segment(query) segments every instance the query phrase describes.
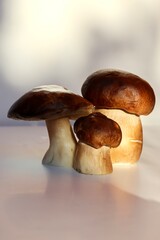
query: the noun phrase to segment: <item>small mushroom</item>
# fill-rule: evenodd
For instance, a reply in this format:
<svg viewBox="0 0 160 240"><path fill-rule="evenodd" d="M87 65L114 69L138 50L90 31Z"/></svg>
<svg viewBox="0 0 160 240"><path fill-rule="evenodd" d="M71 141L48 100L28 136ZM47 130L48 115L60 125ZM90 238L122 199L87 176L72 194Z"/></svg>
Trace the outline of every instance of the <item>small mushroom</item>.
<svg viewBox="0 0 160 240"><path fill-rule="evenodd" d="M48 132L50 143L49 148L44 157L42 163L47 164L59 166L72 167L73 165L73 159L77 141L73 132L70 124L69 119L76 119L82 116L87 115L92 112L94 106L81 96L77 95L65 88L60 86L54 85L47 85L45 86L41 86L34 88L18 99L11 107L8 112L8 117L19 120L28 120L30 121L45 120Z"/></svg>
<svg viewBox="0 0 160 240"><path fill-rule="evenodd" d="M153 110L155 103L155 95L153 90L149 83L144 80L138 76L131 73L119 70L106 70L108 69L98 71L92 74L87 78L82 87L82 93L83 97L94 104L96 108L96 111L100 112L117 122L120 126L122 131L122 139L121 143L117 148L111 149L111 157L113 163L134 163L138 161L140 157L142 149L143 141L143 134L141 120L139 116L142 115L147 115Z"/></svg>
<svg viewBox="0 0 160 240"><path fill-rule="evenodd" d="M110 155L110 147L115 148L120 144L121 138L121 130L118 124L114 121L108 118L100 113L96 112L84 117L80 117L74 124L74 130L79 140L77 144L73 166L73 168L79 172L86 174L107 174L113 172L112 165Z"/></svg>

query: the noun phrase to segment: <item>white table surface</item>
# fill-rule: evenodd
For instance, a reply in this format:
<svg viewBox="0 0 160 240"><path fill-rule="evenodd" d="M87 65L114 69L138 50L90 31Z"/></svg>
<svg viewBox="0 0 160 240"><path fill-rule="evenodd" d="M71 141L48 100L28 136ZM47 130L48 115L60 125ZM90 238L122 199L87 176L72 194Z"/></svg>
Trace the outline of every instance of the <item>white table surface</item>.
<svg viewBox="0 0 160 240"><path fill-rule="evenodd" d="M64 240L122 240L160 240L160 136L160 127L144 127L144 143L143 152L139 163L131 167L114 167L114 173L104 176L89 176L78 173L71 169L67 169L55 167L46 167L41 164L42 157L47 149L48 143L46 128L38 126L30 127L0 127L0 239L3 240Z"/></svg>

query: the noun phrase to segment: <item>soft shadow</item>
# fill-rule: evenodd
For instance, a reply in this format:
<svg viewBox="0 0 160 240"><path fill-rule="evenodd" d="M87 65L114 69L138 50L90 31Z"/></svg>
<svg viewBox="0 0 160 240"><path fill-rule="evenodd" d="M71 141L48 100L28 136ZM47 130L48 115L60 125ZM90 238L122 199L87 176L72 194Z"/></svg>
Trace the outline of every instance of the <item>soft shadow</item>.
<svg viewBox="0 0 160 240"><path fill-rule="evenodd" d="M98 239L99 236L101 240L106 238L114 240L123 239L129 240L142 239L148 240L153 239L158 239L160 232L159 224L160 218L160 204L150 201L145 200L132 194L128 193L109 183L108 176L104 178L105 182L98 181L98 177L88 176L76 173L75 171L58 168L46 167L47 181L45 192L17 194L10 196L5 203L2 215L5 213L5 220L11 225L14 232L19 231L23 234L26 233L27 237L39 237L39 229L41 229L41 234L39 239L45 239L43 238L47 233L47 236L53 236L53 232L57 239L71 239Z"/></svg>

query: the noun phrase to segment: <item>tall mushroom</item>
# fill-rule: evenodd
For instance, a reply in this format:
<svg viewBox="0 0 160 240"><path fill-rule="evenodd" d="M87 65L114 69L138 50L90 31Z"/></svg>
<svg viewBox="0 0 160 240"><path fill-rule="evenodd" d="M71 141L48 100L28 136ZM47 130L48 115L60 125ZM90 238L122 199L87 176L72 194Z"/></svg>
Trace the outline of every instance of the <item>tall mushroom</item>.
<svg viewBox="0 0 160 240"><path fill-rule="evenodd" d="M11 107L8 112L8 117L15 119L34 121L41 120L45 120L48 132L50 142L50 146L43 159L43 164L49 164L59 166L72 167L73 163L73 159L76 145L76 140L74 135L70 124L69 119L75 119L82 116L87 115L92 112L94 106L81 96L77 95L65 88L60 86L54 85L47 85L45 86L41 86L34 88L18 99Z"/></svg>
<svg viewBox="0 0 160 240"><path fill-rule="evenodd" d="M108 117L116 121L120 125L122 132L122 140L120 145L116 148L111 150L111 157L113 163L134 163L138 161L140 157L142 149L143 141L143 135L141 121L139 115L147 115L153 110L155 103L155 95L153 90L151 86L144 80L138 76L134 74L127 72L119 70L106 70L108 69L98 71L90 75L86 80L82 86L82 94L87 100L91 102L96 106L96 110L104 114Z"/></svg>
<svg viewBox="0 0 160 240"><path fill-rule="evenodd" d="M76 171L86 174L106 174L112 172L112 165L110 157L110 147L116 148L120 143L122 134L121 135L121 130L118 124L114 121L108 118L102 114L97 112L84 117L80 117L74 124L74 130L79 140L77 144L73 166Z"/></svg>

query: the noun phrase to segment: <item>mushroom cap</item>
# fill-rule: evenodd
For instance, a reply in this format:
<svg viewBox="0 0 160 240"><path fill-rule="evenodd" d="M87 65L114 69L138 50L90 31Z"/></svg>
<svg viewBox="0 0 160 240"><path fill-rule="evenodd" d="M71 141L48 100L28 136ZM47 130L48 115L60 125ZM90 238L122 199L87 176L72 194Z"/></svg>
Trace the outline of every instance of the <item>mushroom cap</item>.
<svg viewBox="0 0 160 240"><path fill-rule="evenodd" d="M122 133L118 123L108 118L104 115L98 112L94 112L85 117L81 117L75 121L74 126L74 130L79 140L80 141L97 149L103 146L116 147L120 144L122 136Z"/></svg>
<svg viewBox="0 0 160 240"><path fill-rule="evenodd" d="M90 75L86 80L82 86L82 94L87 100L91 102L98 108L120 109L132 114L141 115L147 115L153 110L155 103L155 95L153 90L149 83L144 80L138 76L134 74L127 72L119 70L113 70L108 69L104 70L100 70Z"/></svg>
<svg viewBox="0 0 160 240"><path fill-rule="evenodd" d="M48 85L44 86L40 86L35 88L25 94L16 101L11 107L8 112L8 116L9 118L25 120L39 120L56 119L60 118L67 117L71 119L75 119L81 116L87 115L87 114L91 113L93 109L93 105L88 101L79 95L77 95L65 88L57 85Z"/></svg>

